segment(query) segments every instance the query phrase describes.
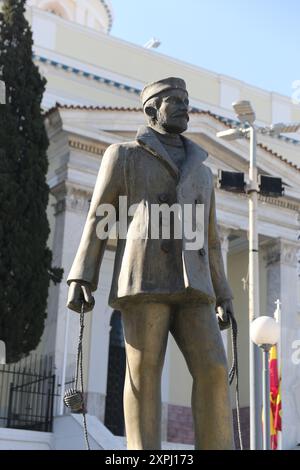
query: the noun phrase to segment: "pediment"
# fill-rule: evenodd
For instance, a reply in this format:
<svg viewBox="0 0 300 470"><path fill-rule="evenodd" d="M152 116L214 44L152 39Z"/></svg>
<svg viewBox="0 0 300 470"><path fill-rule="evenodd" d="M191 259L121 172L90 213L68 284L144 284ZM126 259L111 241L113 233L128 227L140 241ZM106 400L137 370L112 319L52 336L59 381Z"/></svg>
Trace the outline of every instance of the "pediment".
<svg viewBox="0 0 300 470"><path fill-rule="evenodd" d="M62 106L58 105L52 112L57 112L60 117L63 130L67 133L105 145L134 139L138 128L145 122L142 110L134 108L114 108L96 107ZM185 135L206 150L209 154L208 163L216 175L218 169L244 172L247 176L249 163L249 140L245 139L229 142L217 138L216 133L227 128L223 118L208 111L191 112L188 132ZM296 191L298 195L297 199L300 199L300 169L289 158L292 144L283 141L279 144L283 154L276 152L276 144L272 150L272 140L277 144L277 140L269 138L268 142L259 142L257 149L257 159L258 171L264 174L282 178L285 185Z"/></svg>
<svg viewBox="0 0 300 470"><path fill-rule="evenodd" d="M192 115L189 134L192 139L207 150L211 158L211 163L215 166L221 165L219 168L248 173L250 148L250 144L248 139L244 139L227 142L216 137L217 132L228 129L223 123L208 113ZM291 146L296 144L287 143L281 145L282 154L278 153L276 145L272 149L272 140L277 144L277 139L268 138L265 142L262 138L262 136L258 136L257 155L257 162L258 172L264 174L282 178L285 185L292 187L299 188L300 176L300 157L298 166L293 162L290 156L291 152Z"/></svg>

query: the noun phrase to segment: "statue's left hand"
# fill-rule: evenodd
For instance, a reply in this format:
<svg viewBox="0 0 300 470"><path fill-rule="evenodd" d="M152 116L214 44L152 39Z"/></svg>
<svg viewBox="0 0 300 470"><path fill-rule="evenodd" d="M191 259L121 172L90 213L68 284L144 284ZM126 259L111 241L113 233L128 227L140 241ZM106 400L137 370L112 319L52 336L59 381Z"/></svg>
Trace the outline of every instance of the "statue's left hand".
<svg viewBox="0 0 300 470"><path fill-rule="evenodd" d="M223 301L216 305L216 312L220 330L224 330L229 328L230 326L230 320L229 315L234 316L234 312L232 300L228 299Z"/></svg>

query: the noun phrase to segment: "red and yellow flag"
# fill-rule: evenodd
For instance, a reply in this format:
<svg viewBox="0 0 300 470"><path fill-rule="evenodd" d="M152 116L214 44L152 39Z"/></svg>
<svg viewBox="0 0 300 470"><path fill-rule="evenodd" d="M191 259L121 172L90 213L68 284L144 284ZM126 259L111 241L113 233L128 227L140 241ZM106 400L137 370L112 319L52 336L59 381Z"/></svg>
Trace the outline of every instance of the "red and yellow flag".
<svg viewBox="0 0 300 470"><path fill-rule="evenodd" d="M276 450L278 445L277 434L282 429L281 424L281 402L280 385L280 381L279 377L278 370L277 349L275 345L270 349L269 359L270 381L270 406L271 408L270 413L271 427L270 425L271 435L271 446L272 450Z"/></svg>

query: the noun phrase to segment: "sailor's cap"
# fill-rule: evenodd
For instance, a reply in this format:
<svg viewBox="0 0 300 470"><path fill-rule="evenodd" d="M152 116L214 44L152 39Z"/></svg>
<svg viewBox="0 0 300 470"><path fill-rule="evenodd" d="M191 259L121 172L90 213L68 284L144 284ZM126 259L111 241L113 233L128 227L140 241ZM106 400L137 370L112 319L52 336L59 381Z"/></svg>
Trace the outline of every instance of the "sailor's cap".
<svg viewBox="0 0 300 470"><path fill-rule="evenodd" d="M145 105L148 100L165 91L170 90L178 89L187 92L186 85L185 81L183 79L172 77L168 77L170 78L163 79L146 85L141 93L141 98L143 106Z"/></svg>

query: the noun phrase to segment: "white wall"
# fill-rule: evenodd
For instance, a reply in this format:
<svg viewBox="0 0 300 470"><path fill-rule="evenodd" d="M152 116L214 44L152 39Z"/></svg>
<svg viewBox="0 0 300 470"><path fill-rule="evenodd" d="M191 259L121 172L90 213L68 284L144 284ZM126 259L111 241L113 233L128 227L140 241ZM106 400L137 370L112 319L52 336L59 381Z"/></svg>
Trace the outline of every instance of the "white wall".
<svg viewBox="0 0 300 470"><path fill-rule="evenodd" d="M22 430L14 429L0 428L0 450L52 450L53 441L52 443L53 437L52 433L48 433Z"/></svg>

